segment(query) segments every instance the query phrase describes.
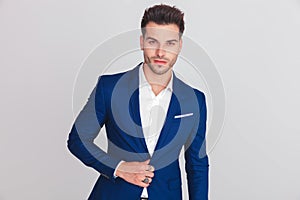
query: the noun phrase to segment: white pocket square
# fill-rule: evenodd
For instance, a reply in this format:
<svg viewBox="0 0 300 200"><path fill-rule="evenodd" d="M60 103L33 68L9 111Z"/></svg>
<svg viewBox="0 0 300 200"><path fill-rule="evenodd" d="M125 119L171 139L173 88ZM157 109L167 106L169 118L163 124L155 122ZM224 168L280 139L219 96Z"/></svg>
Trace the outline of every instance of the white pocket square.
<svg viewBox="0 0 300 200"><path fill-rule="evenodd" d="M180 118L189 117L187 116L191 116L194 114L192 113L188 113L186 114L178 115L174 116L175 119Z"/></svg>

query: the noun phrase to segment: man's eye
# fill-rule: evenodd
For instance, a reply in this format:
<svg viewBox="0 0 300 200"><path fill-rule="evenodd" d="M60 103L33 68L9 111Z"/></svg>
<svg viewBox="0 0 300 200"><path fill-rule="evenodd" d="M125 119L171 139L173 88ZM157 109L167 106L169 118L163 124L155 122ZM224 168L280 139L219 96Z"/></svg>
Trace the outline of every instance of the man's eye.
<svg viewBox="0 0 300 200"><path fill-rule="evenodd" d="M170 46L174 46L175 44L175 42L167 42L167 45Z"/></svg>
<svg viewBox="0 0 300 200"><path fill-rule="evenodd" d="M156 41L152 40L148 42L150 43L149 44L153 45L154 43L155 45Z"/></svg>

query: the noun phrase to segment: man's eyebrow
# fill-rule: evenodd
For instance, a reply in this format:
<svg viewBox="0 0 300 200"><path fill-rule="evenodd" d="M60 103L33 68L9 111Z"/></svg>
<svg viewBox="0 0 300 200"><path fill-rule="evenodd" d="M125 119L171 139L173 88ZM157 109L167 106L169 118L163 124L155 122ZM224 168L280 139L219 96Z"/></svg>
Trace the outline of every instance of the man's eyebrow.
<svg viewBox="0 0 300 200"><path fill-rule="evenodd" d="M178 42L178 40L177 39L173 39L171 40L167 40L167 42Z"/></svg>
<svg viewBox="0 0 300 200"><path fill-rule="evenodd" d="M158 41L158 40L152 37L146 37L146 40L153 40Z"/></svg>
<svg viewBox="0 0 300 200"><path fill-rule="evenodd" d="M158 40L152 37L146 37L146 40L151 40L158 41ZM165 41L167 42L178 42L178 40L176 39L172 39L170 40Z"/></svg>

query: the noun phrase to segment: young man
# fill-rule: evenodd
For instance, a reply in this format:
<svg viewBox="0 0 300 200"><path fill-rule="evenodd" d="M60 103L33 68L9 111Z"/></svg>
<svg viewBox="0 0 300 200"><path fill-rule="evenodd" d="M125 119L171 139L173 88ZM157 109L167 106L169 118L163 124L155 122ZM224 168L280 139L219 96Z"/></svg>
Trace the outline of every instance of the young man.
<svg viewBox="0 0 300 200"><path fill-rule="evenodd" d="M177 78L172 70L182 46L182 34L184 30L183 14L179 9L166 5L156 5L145 10L141 24L142 32L140 39L140 45L144 55L144 62L128 72L118 74L101 76L87 103L77 118L69 135L68 146L69 150L85 164L95 169L101 174L89 197L90 200L148 199L152 200L167 199L178 200L182 199L181 176L178 159L181 148L185 146L185 156L189 195L189 199L208 200L208 159L205 149L206 115L205 97L203 93L187 85ZM106 153L93 142L103 125L105 125L108 141L108 148Z"/></svg>

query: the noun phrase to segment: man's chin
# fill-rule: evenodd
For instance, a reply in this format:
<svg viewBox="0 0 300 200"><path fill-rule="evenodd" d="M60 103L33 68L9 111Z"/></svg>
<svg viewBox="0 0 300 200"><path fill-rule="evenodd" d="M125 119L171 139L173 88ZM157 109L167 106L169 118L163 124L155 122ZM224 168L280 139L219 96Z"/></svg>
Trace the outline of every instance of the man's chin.
<svg viewBox="0 0 300 200"><path fill-rule="evenodd" d="M153 69L156 74L158 75L162 75L166 73L170 70L170 68L166 66L155 66L157 67L153 67L155 68Z"/></svg>

